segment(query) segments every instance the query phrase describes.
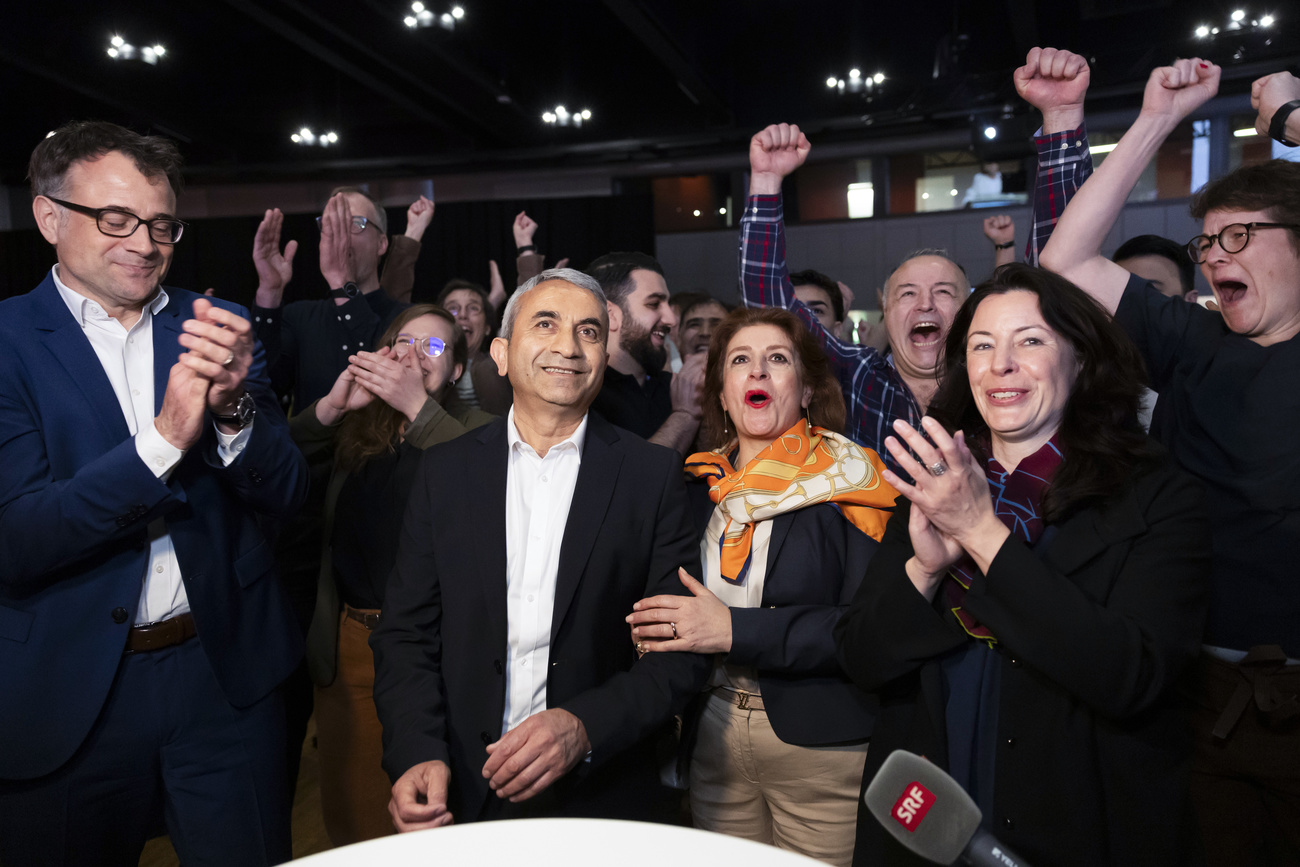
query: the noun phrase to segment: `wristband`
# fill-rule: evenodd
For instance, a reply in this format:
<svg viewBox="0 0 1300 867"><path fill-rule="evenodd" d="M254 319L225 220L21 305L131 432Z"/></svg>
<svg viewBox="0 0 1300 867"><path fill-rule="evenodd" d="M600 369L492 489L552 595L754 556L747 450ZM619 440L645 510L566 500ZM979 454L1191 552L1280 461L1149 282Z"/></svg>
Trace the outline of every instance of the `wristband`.
<svg viewBox="0 0 1300 867"><path fill-rule="evenodd" d="M1015 246L1015 242L1013 238L1013 240L1005 243L999 244L994 244L994 248L997 250L1009 249Z"/></svg>
<svg viewBox="0 0 1300 867"><path fill-rule="evenodd" d="M537 251L536 245L530 244L517 247L517 255L523 255L527 253L532 253Z"/></svg>
<svg viewBox="0 0 1300 867"><path fill-rule="evenodd" d="M1269 137L1288 147L1296 147L1300 144L1287 140L1285 136L1285 127L1290 114L1300 106L1300 99L1283 104L1274 114L1270 123L1268 133Z"/></svg>

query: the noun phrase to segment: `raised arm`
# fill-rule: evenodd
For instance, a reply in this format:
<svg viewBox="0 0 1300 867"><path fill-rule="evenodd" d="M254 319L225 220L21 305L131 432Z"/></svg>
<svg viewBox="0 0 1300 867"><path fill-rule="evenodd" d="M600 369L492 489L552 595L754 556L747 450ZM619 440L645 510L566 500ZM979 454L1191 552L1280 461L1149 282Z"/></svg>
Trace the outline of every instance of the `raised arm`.
<svg viewBox="0 0 1300 867"><path fill-rule="evenodd" d="M1077 54L1057 49L1035 47L1028 52L1025 65L1015 71L1014 82L1020 96L1037 109L1042 117L1041 132L1035 139L1038 155L1036 166L1029 235L1024 262L1033 265L1038 264L1039 256L1067 203L1093 170L1084 123L1084 100L1090 79L1090 71L1085 59Z"/></svg>
<svg viewBox="0 0 1300 867"><path fill-rule="evenodd" d="M1271 125L1278 119L1279 111L1285 109L1290 103L1300 101L1300 79L1288 72L1279 72L1258 79L1252 84L1251 105L1259 113L1254 127L1262 135L1286 140L1282 143L1294 146L1300 142L1300 106L1293 106L1282 115L1280 130L1274 130Z"/></svg>
<svg viewBox="0 0 1300 867"><path fill-rule="evenodd" d="M1153 70L1146 87L1142 109L1137 119L1093 176L1083 185L1061 217L1058 228L1042 252L1041 264L1077 284L1113 314L1117 308L1130 274L1102 255L1101 247L1139 177L1168 135L1180 122L1217 92L1220 68L1198 58L1177 60L1174 65Z"/></svg>
<svg viewBox="0 0 1300 867"><path fill-rule="evenodd" d="M422 195L408 207L406 228L403 235L392 235L380 279L384 292L396 301L410 303L415 277L415 265L421 249L422 238L434 215L435 205L430 199Z"/></svg>

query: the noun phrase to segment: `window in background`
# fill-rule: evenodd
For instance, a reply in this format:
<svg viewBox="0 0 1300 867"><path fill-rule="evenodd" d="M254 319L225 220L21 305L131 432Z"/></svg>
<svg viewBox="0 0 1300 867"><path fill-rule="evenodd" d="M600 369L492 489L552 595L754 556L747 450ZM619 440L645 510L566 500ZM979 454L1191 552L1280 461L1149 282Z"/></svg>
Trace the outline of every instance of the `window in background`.
<svg viewBox="0 0 1300 867"><path fill-rule="evenodd" d="M871 181L872 164L870 159L848 159L805 164L793 177L796 187L797 213L793 222L801 223L834 220L866 218L874 215L874 192ZM787 210L787 219L792 215Z"/></svg>
<svg viewBox="0 0 1300 867"><path fill-rule="evenodd" d="M1026 161L1017 159L981 163L970 151L931 152L922 155L919 175L912 167L910 188L913 192L913 200L906 212L930 212L969 208L1002 207L1024 203L1027 199Z"/></svg>
<svg viewBox="0 0 1300 867"><path fill-rule="evenodd" d="M654 225L656 233L685 232L727 228L733 226L732 201L729 176L722 174L656 178L651 181L654 212Z"/></svg>
<svg viewBox="0 0 1300 867"><path fill-rule="evenodd" d="M1229 171L1234 170L1240 167L1262 163L1273 158L1273 141L1266 136L1258 134L1254 127L1255 115L1237 115L1230 118L1232 138L1229 147Z"/></svg>
<svg viewBox="0 0 1300 867"><path fill-rule="evenodd" d="M1201 165L1204 172L1208 173L1209 144L1207 120L1181 123L1161 146L1155 157L1144 170L1127 201L1138 202L1187 197L1204 181L1203 177L1198 184L1195 166ZM1102 164L1123 134L1123 130L1089 130L1090 149L1095 169ZM1194 156L1203 152L1204 157Z"/></svg>

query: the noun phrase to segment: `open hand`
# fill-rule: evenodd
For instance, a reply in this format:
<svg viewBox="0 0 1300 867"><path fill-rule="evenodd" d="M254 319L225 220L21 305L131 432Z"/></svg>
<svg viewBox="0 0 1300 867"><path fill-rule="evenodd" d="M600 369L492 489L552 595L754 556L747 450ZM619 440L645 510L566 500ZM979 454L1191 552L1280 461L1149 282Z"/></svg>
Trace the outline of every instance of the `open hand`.
<svg viewBox="0 0 1300 867"><path fill-rule="evenodd" d="M193 304L194 317L182 323L183 333L178 341L189 350L178 359L212 384L208 392L208 408L215 413L225 415L233 414L236 404L244 392L244 381L251 367L254 346L251 325L244 317L214 305L206 298L197 298Z"/></svg>
<svg viewBox="0 0 1300 867"><path fill-rule="evenodd" d="M350 365L337 378L329 393L317 401L315 409L316 417L321 424L331 426L338 423L346 413L360 409L374 401L374 395L356 381L353 369Z"/></svg>
<svg viewBox="0 0 1300 867"><path fill-rule="evenodd" d="M428 399L424 384L424 371L417 357L408 363L396 357L389 347L383 347L377 352L360 352L349 357L349 367L357 383L365 389L413 421ZM420 350L411 348L406 351L418 355Z"/></svg>
<svg viewBox="0 0 1300 867"><path fill-rule="evenodd" d="M292 261L299 245L296 240L289 241L281 252L280 243L284 215L279 208L267 210L256 231L252 254L254 265L258 276L257 303L259 307L274 308L280 306L284 287L291 281L293 272Z"/></svg>
<svg viewBox="0 0 1300 867"><path fill-rule="evenodd" d="M701 653L725 653L731 650L732 636L730 608L683 568L679 568L679 579L692 595L688 596L665 594L643 599L634 604L632 613L624 620L632 626L632 635L640 653L682 651Z"/></svg>

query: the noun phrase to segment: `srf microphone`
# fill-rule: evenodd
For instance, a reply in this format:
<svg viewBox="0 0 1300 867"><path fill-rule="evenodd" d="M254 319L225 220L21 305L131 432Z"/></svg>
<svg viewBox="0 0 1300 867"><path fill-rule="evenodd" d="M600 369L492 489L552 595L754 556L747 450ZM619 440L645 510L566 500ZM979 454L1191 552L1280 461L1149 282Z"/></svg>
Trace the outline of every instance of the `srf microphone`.
<svg viewBox="0 0 1300 867"><path fill-rule="evenodd" d="M880 824L908 850L932 862L944 865L956 864L959 860L974 867L1030 867L1024 860L1010 851L978 826L983 815L973 800L952 777L928 760L904 750L896 750L888 756L868 787L864 797L865 805Z"/></svg>

